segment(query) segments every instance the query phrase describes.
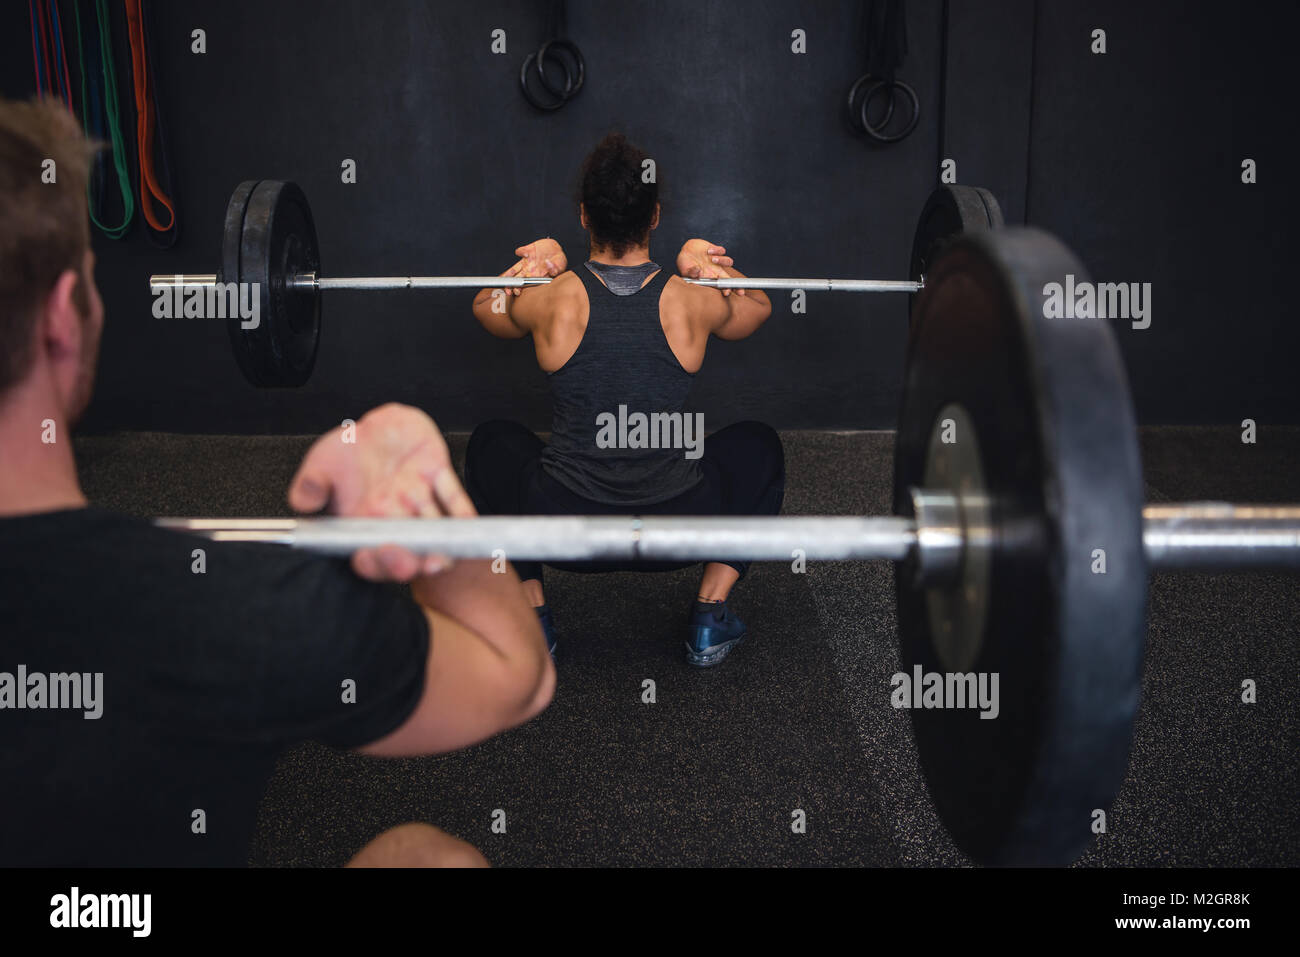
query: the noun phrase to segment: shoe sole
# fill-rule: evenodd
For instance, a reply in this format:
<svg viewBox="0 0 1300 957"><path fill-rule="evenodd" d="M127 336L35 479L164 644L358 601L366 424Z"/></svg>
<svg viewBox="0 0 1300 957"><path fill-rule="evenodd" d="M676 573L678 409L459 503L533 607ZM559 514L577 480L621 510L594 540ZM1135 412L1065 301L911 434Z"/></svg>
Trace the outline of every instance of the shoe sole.
<svg viewBox="0 0 1300 957"><path fill-rule="evenodd" d="M696 651L688 642L686 646L688 663L697 667L712 667L718 664L738 645L743 641L747 633L742 633L740 636L718 645L714 645L702 652Z"/></svg>

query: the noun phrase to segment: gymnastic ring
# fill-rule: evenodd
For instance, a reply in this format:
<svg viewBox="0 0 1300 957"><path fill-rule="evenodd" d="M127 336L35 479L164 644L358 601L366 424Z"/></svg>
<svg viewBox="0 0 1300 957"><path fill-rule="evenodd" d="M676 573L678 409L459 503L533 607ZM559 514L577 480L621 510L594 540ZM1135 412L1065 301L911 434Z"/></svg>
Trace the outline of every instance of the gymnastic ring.
<svg viewBox="0 0 1300 957"><path fill-rule="evenodd" d="M566 100L576 95L582 88L585 76L585 63L579 50L573 42L565 39L554 39L544 43L537 53L537 70L542 86L554 96L561 96ZM576 71L576 78L568 63L564 63L562 57L557 58L564 69L566 76L565 89L561 91L551 84L545 73L544 64L552 48L568 54Z"/></svg>
<svg viewBox="0 0 1300 957"><path fill-rule="evenodd" d="M861 120L861 109L857 100L863 86L874 79L873 75L868 73L858 78L852 86L848 95L848 110L851 125L860 132L866 132ZM894 106L893 96L888 103L888 109L884 118L877 128L886 127L892 117Z"/></svg>
<svg viewBox="0 0 1300 957"><path fill-rule="evenodd" d="M887 107L883 115L876 124L871 124L869 115L869 104L878 85L873 85L859 104L858 108L861 131L865 133L871 130L881 131L885 129L891 121L895 110L895 97L891 95L887 99Z"/></svg>
<svg viewBox="0 0 1300 957"><path fill-rule="evenodd" d="M567 97L561 95L552 103L545 103L536 98L529 88L528 80L533 62L537 59L539 51L534 51L525 58L520 71L520 88L526 100L537 109L545 111L553 111L561 107L567 101Z"/></svg>
<svg viewBox="0 0 1300 957"><path fill-rule="evenodd" d="M919 120L920 108L919 99L915 91L911 86L900 80L889 81L877 80L867 90L861 101L860 115L863 131L880 143L893 143L901 141L913 132ZM902 90L911 102L911 115L901 131L894 134L887 134L883 132L894 112L893 105L895 88ZM867 116L868 107L873 97L882 86L889 90L890 104L886 119L883 123L874 126L869 123Z"/></svg>

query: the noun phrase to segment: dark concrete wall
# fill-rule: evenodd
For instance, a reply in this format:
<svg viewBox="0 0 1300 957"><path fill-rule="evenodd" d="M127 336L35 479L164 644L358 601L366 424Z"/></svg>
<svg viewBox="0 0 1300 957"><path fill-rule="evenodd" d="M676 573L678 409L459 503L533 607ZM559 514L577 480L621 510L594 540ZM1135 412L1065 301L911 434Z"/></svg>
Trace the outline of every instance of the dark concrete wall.
<svg viewBox="0 0 1300 957"><path fill-rule="evenodd" d="M651 252L667 266L682 239L698 234L726 244L749 275L905 277L914 221L945 157L957 160L959 181L991 186L1013 223L1027 218L1063 236L1100 279L1154 282L1153 327L1141 333L1117 324L1143 422L1297 421L1300 409L1293 371L1297 340L1284 283L1296 244L1283 217L1291 117L1280 31L1265 6L1237 5L1229 28L1219 7L1169 3L910 3L910 53L900 74L918 90L924 111L914 135L897 146L874 149L848 127L842 98L864 63L861 2L568 3L569 32L586 56L586 86L579 97L551 115L532 110L516 89L520 61L543 39L543 4L489 0L467 4L196 0L155 4L157 84L178 179L185 232L173 250L157 250L138 227L125 241L96 240L109 323L88 430L139 429L228 432L291 432L319 430L390 398L420 404L451 430L503 415L545 428L550 414L545 386L527 341L495 341L474 322L465 292L327 293L320 357L312 383L297 391L258 392L240 378L219 323L152 318L146 278L152 272L215 271L223 211L231 189L244 178L295 179L311 198L326 274L468 274L500 271L516 245L546 233L559 237L574 262L585 252L570 196L581 157L603 133L622 128L657 158L666 207ZM812 295L807 316L789 315L788 298L777 295L775 317L750 341L712 344L693 402L713 426L752 416L785 428L892 428L898 408L907 297ZM0 32L0 90L13 97L33 88L26 10L12 4ZM1260 184L1242 186L1238 164L1247 155L1260 161ZM1106 28L1110 52L1091 55L1089 32ZM208 53L190 53L190 30L207 30ZM490 53L492 29L507 30L508 54ZM358 161L357 184L340 183L342 159ZM808 53L791 53L792 29L807 31Z"/></svg>

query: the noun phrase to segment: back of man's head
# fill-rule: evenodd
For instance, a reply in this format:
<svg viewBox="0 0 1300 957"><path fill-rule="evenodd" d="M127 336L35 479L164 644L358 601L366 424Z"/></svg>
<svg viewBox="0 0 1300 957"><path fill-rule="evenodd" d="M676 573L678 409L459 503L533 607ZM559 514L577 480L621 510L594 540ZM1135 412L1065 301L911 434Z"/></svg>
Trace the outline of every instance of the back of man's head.
<svg viewBox="0 0 1300 957"><path fill-rule="evenodd" d="M88 170L94 147L81 132L74 116L55 100L16 102L0 99L0 396L25 377L34 359L35 331L42 305L60 275L69 269L82 275L84 258L90 244L86 194Z"/></svg>

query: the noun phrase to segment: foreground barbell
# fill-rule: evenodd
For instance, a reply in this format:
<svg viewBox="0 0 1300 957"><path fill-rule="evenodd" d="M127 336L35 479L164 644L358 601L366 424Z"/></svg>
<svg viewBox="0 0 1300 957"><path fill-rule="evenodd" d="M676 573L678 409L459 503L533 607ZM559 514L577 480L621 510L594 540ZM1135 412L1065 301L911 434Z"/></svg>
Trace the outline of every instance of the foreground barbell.
<svg viewBox="0 0 1300 957"><path fill-rule="evenodd" d="M296 184L268 180L243 182L233 191L224 220L221 267L219 273L151 275L150 288L154 295L224 292L246 282L258 289L258 321L253 325L224 309L226 298L213 295L227 321L233 349L243 374L256 386L293 387L305 384L314 368L321 330L321 292L332 290L377 291L461 288L517 288L549 283L546 277L511 278L498 276L405 276L331 277L320 275L320 256L312 215L304 193ZM948 184L935 190L924 205L913 240L909 280L762 278L685 280L719 289L797 290L858 293L879 292L920 292L927 265L957 234L1002 226L999 204L986 189Z"/></svg>
<svg viewBox="0 0 1300 957"><path fill-rule="evenodd" d="M930 515L922 520L883 516L783 516L779 517L665 516L493 516L436 519L323 517L246 519L194 518L158 519L159 526L196 533L217 541L272 544L340 557L377 545L395 545L422 554L437 554L466 559L504 557L521 561L698 561L728 559L749 561L828 560L914 560L927 570L926 584L952 578L984 530L966 528L960 516L969 503L952 494L914 490L912 495L930 497ZM1148 566L1155 571L1209 571L1300 568L1300 506L1198 502L1149 505L1143 509L1143 545Z"/></svg>
<svg viewBox="0 0 1300 957"><path fill-rule="evenodd" d="M1043 308L1044 287L1069 275L1086 282L1087 270L1058 240L1037 230L1004 230L965 235L934 262L913 312L895 454L893 517L486 517L475 519L164 519L172 527L228 540L273 542L336 554L387 543L454 555L562 561L589 559L676 560L765 559L874 559L894 561L901 670L913 690L879 688L911 713L921 766L940 817L958 845L978 862L993 864L1065 864L1080 855L1124 780L1140 688L1148 570L1300 569L1300 506L1248 506L1217 503L1144 505L1136 427L1119 350L1105 319L1049 319ZM996 696L996 713L970 706L978 691Z"/></svg>

